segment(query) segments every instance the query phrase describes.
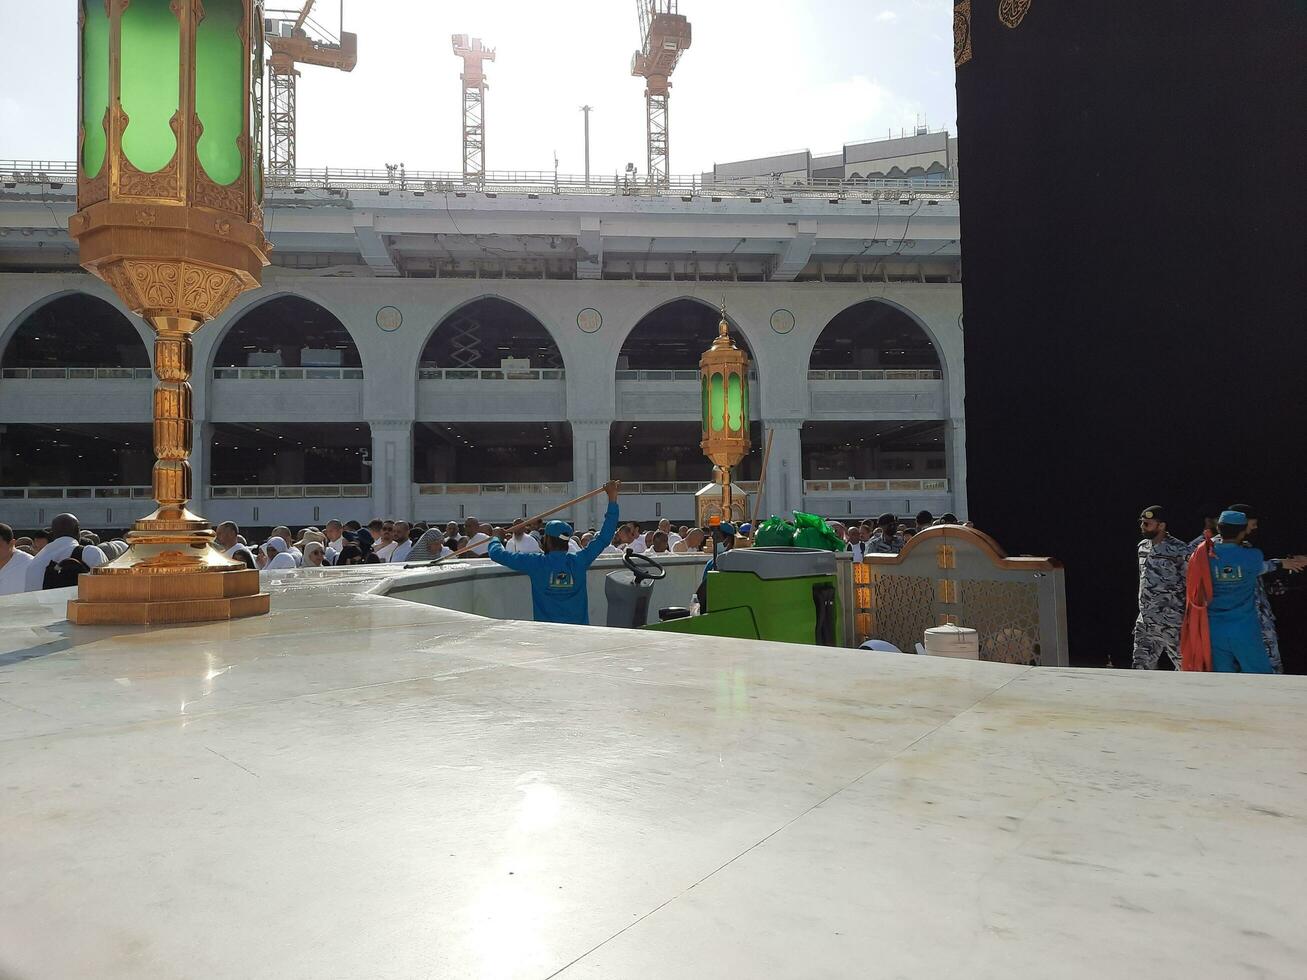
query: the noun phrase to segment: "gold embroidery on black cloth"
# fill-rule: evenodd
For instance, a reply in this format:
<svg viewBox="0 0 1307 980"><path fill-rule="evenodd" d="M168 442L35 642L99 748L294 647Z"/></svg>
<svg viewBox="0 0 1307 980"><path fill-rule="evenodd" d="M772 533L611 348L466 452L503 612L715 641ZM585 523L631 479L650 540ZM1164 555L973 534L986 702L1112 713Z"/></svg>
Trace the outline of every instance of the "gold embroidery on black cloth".
<svg viewBox="0 0 1307 980"><path fill-rule="evenodd" d="M999 0L998 11L999 20L1007 27L1014 29L1019 26L1030 8L1032 0Z"/></svg>
<svg viewBox="0 0 1307 980"><path fill-rule="evenodd" d="M971 31L971 0L961 0L954 6L954 17L953 21L955 68L960 66L970 61L972 56Z"/></svg>

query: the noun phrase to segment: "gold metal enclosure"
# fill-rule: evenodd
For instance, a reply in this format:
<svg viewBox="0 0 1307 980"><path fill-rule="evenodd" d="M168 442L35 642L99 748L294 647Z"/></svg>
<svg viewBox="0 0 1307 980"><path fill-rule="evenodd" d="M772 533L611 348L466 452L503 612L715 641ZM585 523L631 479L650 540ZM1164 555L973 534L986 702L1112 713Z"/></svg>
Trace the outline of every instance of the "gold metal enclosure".
<svg viewBox="0 0 1307 980"><path fill-rule="evenodd" d="M717 336L700 361L702 397L702 430L701 449L718 470L714 480L721 485L721 514L725 520L733 518L740 509L732 506L732 471L750 451L749 356L731 340L725 309L723 305Z"/></svg>

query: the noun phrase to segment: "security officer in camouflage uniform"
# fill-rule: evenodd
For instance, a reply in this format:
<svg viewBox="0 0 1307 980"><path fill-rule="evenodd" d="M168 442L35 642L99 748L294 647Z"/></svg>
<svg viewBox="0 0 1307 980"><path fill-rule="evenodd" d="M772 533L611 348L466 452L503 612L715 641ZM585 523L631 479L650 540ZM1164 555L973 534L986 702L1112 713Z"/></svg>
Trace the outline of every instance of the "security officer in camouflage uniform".
<svg viewBox="0 0 1307 980"><path fill-rule="evenodd" d="M1140 515L1139 527L1143 537L1138 546L1139 580L1139 614L1134 629L1133 667L1137 669L1158 669L1163 655L1169 658L1175 670L1181 670L1180 633L1186 606L1186 575L1189 550L1185 543L1167 532L1165 513L1159 505L1145 509Z"/></svg>

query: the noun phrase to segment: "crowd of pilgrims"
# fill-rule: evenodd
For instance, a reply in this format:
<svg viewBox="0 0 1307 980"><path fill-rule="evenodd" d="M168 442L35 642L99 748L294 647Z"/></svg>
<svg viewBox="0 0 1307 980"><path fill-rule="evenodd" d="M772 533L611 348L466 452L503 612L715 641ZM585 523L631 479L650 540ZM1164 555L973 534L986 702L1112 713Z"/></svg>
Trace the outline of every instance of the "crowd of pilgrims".
<svg viewBox="0 0 1307 980"><path fill-rule="evenodd" d="M224 522L216 528L214 546L228 557L253 569L268 570L432 561L463 552L462 558L485 558L491 538L499 539L509 552L542 552L543 523L497 526L470 517L461 523L454 521L443 524L375 519L369 522L330 520L321 528L305 526L295 535L288 526L278 526L263 542L249 542L235 522ZM129 544L121 537L104 540L93 531L83 530L74 514L58 515L49 528L24 537L0 522L0 595L76 585L76 575L122 556ZM859 522L829 522L830 527L859 561L864 553L898 553L909 538L932 524L958 523L951 513L936 519L925 510L906 523L889 513ZM665 554L712 553L708 529L683 525L675 527L665 518L649 529L633 521L620 525L602 555L621 556L629 547L634 553ZM568 550L579 551L589 545L597 532L594 528L572 536ZM747 546L754 530L748 522L738 527L739 544Z"/></svg>

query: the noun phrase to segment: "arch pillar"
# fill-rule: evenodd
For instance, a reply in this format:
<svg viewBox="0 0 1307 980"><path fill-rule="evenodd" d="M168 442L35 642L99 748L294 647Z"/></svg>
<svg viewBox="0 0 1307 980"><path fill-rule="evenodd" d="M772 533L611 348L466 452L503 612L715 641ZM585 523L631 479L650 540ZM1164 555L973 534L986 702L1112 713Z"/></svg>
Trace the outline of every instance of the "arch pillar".
<svg viewBox="0 0 1307 980"><path fill-rule="evenodd" d="M373 517L412 520L413 464L413 419L387 419L369 420L372 444L372 487Z"/></svg>
<svg viewBox="0 0 1307 980"><path fill-rule="evenodd" d="M572 431L573 453L573 481L577 494L593 489L607 482L610 478L610 447L611 419L569 419ZM575 523L581 525L598 527L602 516L598 498L592 498L575 509Z"/></svg>
<svg viewBox="0 0 1307 980"><path fill-rule="evenodd" d="M765 441L768 430L774 432L765 485L765 512L759 512L760 519L773 513L780 514L803 508L803 480L800 431L804 420L800 418L763 419L763 437Z"/></svg>

